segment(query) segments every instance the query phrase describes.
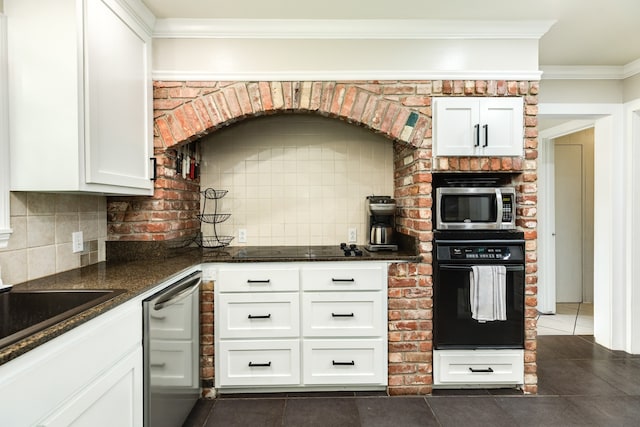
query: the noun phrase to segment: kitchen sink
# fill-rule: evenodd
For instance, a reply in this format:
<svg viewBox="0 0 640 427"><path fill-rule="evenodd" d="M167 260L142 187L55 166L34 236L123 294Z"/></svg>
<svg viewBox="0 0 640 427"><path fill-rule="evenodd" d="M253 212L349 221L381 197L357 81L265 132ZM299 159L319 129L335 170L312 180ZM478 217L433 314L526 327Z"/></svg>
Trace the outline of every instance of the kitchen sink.
<svg viewBox="0 0 640 427"><path fill-rule="evenodd" d="M71 317L103 302L108 301L126 290L116 289L114 290L13 290L0 294L0 349L30 335Z"/></svg>

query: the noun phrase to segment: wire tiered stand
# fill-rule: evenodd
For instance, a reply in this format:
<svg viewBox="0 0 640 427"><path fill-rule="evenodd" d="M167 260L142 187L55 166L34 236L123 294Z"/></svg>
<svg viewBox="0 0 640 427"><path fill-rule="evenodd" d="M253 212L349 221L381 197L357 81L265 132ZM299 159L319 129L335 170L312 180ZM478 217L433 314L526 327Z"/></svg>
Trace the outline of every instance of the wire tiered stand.
<svg viewBox="0 0 640 427"><path fill-rule="evenodd" d="M227 220L231 215L227 213L218 213L218 200L222 198L227 194L228 190L216 190L212 188L207 188L201 192L204 197L201 214L197 215L197 217L201 223L212 224L213 228L213 235L205 236L201 233L197 241L198 245L204 249L219 249L224 248L230 244L234 237L219 235L217 229L216 225ZM207 202L213 200L214 206L213 213L207 213Z"/></svg>

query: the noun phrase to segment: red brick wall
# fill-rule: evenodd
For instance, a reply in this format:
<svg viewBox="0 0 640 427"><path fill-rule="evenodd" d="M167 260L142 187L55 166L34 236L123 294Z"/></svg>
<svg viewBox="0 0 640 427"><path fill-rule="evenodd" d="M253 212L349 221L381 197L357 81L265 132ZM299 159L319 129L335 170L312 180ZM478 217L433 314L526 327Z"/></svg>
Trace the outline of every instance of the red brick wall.
<svg viewBox="0 0 640 427"><path fill-rule="evenodd" d="M155 133L154 138L155 153L158 159L156 190L153 199L131 198L109 198L109 240L168 240L197 232L199 227L193 216L198 210L198 183L175 175L174 150L234 122L262 115L288 112L313 113L336 118L368 128L394 141L395 161L395 196L399 206L398 229L403 233L417 238L423 262L419 264L400 264L390 267L389 292L389 390L391 394L425 394L432 390L432 285L431 252L432 248L431 181L433 172L507 171L519 173L514 182L520 191L518 202L518 226L525 232L527 253L525 392L537 392L535 327L537 288L536 240L537 170L537 104L538 82L518 81L464 81L437 80L431 81L267 82L154 82ZM525 102L524 157L457 157L432 159L431 144L432 98L437 96L522 96ZM212 363L212 354L204 356Z"/></svg>

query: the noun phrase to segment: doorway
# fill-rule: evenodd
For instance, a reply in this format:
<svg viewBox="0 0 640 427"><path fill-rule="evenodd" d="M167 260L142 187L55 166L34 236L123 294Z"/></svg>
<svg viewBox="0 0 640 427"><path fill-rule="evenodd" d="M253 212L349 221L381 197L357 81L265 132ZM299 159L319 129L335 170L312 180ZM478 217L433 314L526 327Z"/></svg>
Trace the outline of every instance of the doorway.
<svg viewBox="0 0 640 427"><path fill-rule="evenodd" d="M594 175L593 160L594 132L593 127L557 138L553 141L554 145L555 205L556 277L556 303L593 303L593 191Z"/></svg>
<svg viewBox="0 0 640 427"><path fill-rule="evenodd" d="M593 335L593 299L594 289L593 269L594 213L593 203L594 197L594 127L579 130L548 140L550 182L552 189L549 199L553 202L552 208L554 226L552 232L553 238L555 271L552 277L555 282L555 296L551 302L553 309L547 312L555 315L540 315L538 321L538 332L542 335Z"/></svg>

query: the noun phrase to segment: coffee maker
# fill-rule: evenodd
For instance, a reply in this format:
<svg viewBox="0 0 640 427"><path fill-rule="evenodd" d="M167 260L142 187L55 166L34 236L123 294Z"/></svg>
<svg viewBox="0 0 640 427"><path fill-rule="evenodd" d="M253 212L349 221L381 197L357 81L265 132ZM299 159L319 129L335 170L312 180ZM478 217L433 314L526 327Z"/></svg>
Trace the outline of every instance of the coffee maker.
<svg viewBox="0 0 640 427"><path fill-rule="evenodd" d="M376 251L385 250L396 251L398 248L394 238L396 202L389 196L375 196L373 195L366 198L367 228L369 235L368 244L365 248L370 251Z"/></svg>

